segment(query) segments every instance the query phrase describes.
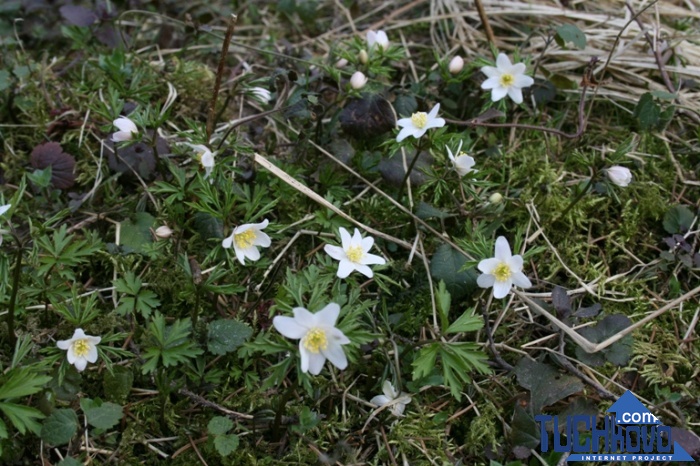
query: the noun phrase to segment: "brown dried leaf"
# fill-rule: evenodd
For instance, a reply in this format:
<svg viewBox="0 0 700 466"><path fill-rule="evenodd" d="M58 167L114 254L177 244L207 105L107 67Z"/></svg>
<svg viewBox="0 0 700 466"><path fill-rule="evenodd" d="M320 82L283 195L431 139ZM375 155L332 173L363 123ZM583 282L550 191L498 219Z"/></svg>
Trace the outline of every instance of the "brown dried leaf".
<svg viewBox="0 0 700 466"><path fill-rule="evenodd" d="M30 162L33 167L37 169L44 169L50 166L52 171L51 183L55 188L64 190L72 187L75 183L75 176L74 171L76 162L73 156L63 152L62 148L59 143L53 142L49 142L36 146L33 150L30 157Z"/></svg>

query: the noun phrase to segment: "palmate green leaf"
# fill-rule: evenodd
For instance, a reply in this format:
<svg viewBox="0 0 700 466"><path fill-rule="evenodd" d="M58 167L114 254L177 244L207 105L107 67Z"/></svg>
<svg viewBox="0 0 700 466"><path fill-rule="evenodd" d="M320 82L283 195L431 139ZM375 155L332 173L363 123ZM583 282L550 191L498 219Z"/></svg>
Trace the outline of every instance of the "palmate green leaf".
<svg viewBox="0 0 700 466"><path fill-rule="evenodd" d="M41 439L48 444L54 446L64 445L70 441L76 433L78 428L78 418L76 413L71 409L57 409L45 420L40 433Z"/></svg>
<svg viewBox="0 0 700 466"><path fill-rule="evenodd" d="M67 228L64 223L58 230L54 230L54 234L50 237L46 235L40 237L36 242L38 249L38 255L40 264L36 271L40 275L44 275L52 270L59 274L63 278L74 280L75 276L72 268L86 261L91 256L102 248L102 244L99 239L95 234L88 234L86 239L75 239L75 236L67 233Z"/></svg>
<svg viewBox="0 0 700 466"><path fill-rule="evenodd" d="M439 343L433 343L420 349L418 355L412 364L413 368L413 381L427 376L432 372L435 367L436 358L440 348Z"/></svg>
<svg viewBox="0 0 700 466"><path fill-rule="evenodd" d="M469 332L476 331L482 328L484 325L483 319L479 316L474 316L474 309L469 309L462 314L459 318L448 327L445 333L450 334L464 332Z"/></svg>
<svg viewBox="0 0 700 466"><path fill-rule="evenodd" d="M0 421L0 439L4 439L9 437L9 431L8 433L7 427L5 423L1 418ZM0 455L1 453L1 448L0 450Z"/></svg>
<svg viewBox="0 0 700 466"><path fill-rule="evenodd" d="M48 376L38 375L29 368L13 369L5 376L5 380L0 379L0 399L4 400L26 396L34 394L43 389L44 387L52 378Z"/></svg>
<svg viewBox="0 0 700 466"><path fill-rule="evenodd" d="M142 368L143 374L153 372L157 367L160 361L165 368L179 364L199 355L203 352L193 341L189 340L191 329L190 319L177 319L171 326L166 326L164 316L158 312L156 312L148 327L148 337L150 345L143 355L146 362Z"/></svg>
<svg viewBox="0 0 700 466"><path fill-rule="evenodd" d="M36 420L45 418L44 414L32 407L12 403L2 402L0 405L0 410L10 421L17 430L23 434L28 431L38 434L42 426L36 422ZM7 429L3 424L3 428Z"/></svg>
<svg viewBox="0 0 700 466"><path fill-rule="evenodd" d="M152 291L142 288L142 280L134 273L130 271L125 273L124 277L114 281L114 285L117 292L127 295L121 297L118 305L116 311L121 315L129 314L135 311L139 312L145 319L149 318L153 310L160 306L160 302L157 295Z"/></svg>
<svg viewBox="0 0 700 466"><path fill-rule="evenodd" d="M80 403L81 407L86 416L88 423L94 427L101 429L108 429L116 425L121 419L123 415L122 411L122 407L114 403L108 402L103 402L99 399L92 400L88 398L81 398Z"/></svg>

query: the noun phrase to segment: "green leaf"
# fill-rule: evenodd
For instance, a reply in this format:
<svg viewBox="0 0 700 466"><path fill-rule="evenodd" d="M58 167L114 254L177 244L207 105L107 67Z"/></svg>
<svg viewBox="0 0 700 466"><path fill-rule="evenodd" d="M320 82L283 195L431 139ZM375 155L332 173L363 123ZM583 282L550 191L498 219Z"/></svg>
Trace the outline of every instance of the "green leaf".
<svg viewBox="0 0 700 466"><path fill-rule="evenodd" d="M440 219L444 219L449 218L450 214L434 207L426 203L421 201L418 206L416 210L416 216L422 219L436 218Z"/></svg>
<svg viewBox="0 0 700 466"><path fill-rule="evenodd" d="M23 367L24 368L11 370L4 380L0 379L0 399L4 400L23 397L34 394L43 389L48 382L53 379L49 376L38 375L29 368Z"/></svg>
<svg viewBox="0 0 700 466"><path fill-rule="evenodd" d="M190 340L191 326L190 319L177 319L171 326L166 326L164 316L157 311L148 326L147 338L149 345L143 355L146 362L141 369L144 374L152 372L158 367L159 361L165 367L177 365L199 355L203 352L194 342Z"/></svg>
<svg viewBox="0 0 700 466"><path fill-rule="evenodd" d="M54 446L58 446L66 444L71 440L78 430L78 418L76 413L71 409L57 409L44 421L40 435L41 439L48 444Z"/></svg>
<svg viewBox="0 0 700 466"><path fill-rule="evenodd" d="M465 271L461 270L467 262L467 258L449 245L443 244L436 251L431 260L430 267L430 271L431 275L436 281L443 280L447 288L453 299L458 300L476 290L476 279L477 275L473 267Z"/></svg>
<svg viewBox="0 0 700 466"><path fill-rule="evenodd" d="M223 435L230 431L233 428L234 424L232 420L226 417L220 416L215 416L209 421L207 429L210 434L215 435Z"/></svg>
<svg viewBox="0 0 700 466"><path fill-rule="evenodd" d="M659 105L655 102L651 93L648 92L642 95L634 111L634 115L638 121L640 129L645 130L650 130L655 128L659 125L661 113Z"/></svg>
<svg viewBox="0 0 700 466"><path fill-rule="evenodd" d="M215 437L214 442L215 447L218 453L222 456L227 456L233 452L238 448L239 444L239 437L234 434L227 434L225 435L220 435Z"/></svg>
<svg viewBox="0 0 700 466"><path fill-rule="evenodd" d="M221 220L205 212L197 212L193 217L193 224L195 230L204 240L212 238L217 239L223 239L224 237L223 224Z"/></svg>
<svg viewBox="0 0 700 466"><path fill-rule="evenodd" d="M146 212L139 212L134 215L133 221L128 219L121 223L120 232L120 244L127 253L132 252L145 253L145 246L153 242L153 237L151 233L151 229L155 223L155 218L150 214Z"/></svg>
<svg viewBox="0 0 700 466"><path fill-rule="evenodd" d="M234 351L244 343L246 342L253 332L250 326L240 321L229 319L221 319L209 323L208 340L207 345L210 352L217 355L225 354Z"/></svg>
<svg viewBox="0 0 700 466"><path fill-rule="evenodd" d="M576 354L581 362L594 366L601 366L607 361L618 366L625 366L628 362L632 355L633 338L631 334L626 336L604 349L596 353L587 353L577 345L576 350ZM593 343L599 343L614 335L633 324L627 316L620 314L616 314L605 317L595 325L586 327L578 330L580 334Z"/></svg>
<svg viewBox="0 0 700 466"><path fill-rule="evenodd" d="M104 393L109 400L124 403L128 397L131 391L134 379L134 374L130 368L121 366L114 366L112 372L106 371L104 373L103 384Z"/></svg>
<svg viewBox="0 0 700 466"><path fill-rule="evenodd" d="M586 47L586 36L579 28L572 24L565 24L556 28L556 33L555 40L560 47L566 48L566 43L572 43L577 49L582 50Z"/></svg>
<svg viewBox="0 0 700 466"><path fill-rule="evenodd" d="M469 332L476 331L482 328L484 325L483 319L479 316L475 316L474 313L475 309L469 309L462 314L458 319L449 326L445 333L450 334L464 332Z"/></svg>
<svg viewBox="0 0 700 466"><path fill-rule="evenodd" d="M12 83L10 75L8 71L6 70L0 70L0 92L10 87Z"/></svg>
<svg viewBox="0 0 700 466"><path fill-rule="evenodd" d="M415 380L422 378L430 374L435 367L436 358L440 348L439 344L433 343L420 349L417 356L412 364L413 368L412 378Z"/></svg>
<svg viewBox="0 0 700 466"><path fill-rule="evenodd" d="M540 443L540 432L534 417L523 408L519 403L515 403L515 407L511 425L512 430L510 436L511 444L515 446L524 446L534 450Z"/></svg>
<svg viewBox="0 0 700 466"><path fill-rule="evenodd" d="M35 421L45 417L40 411L32 407L11 403L0 403L0 409L11 422L16 429L22 434L28 431L35 433L40 432L41 426Z"/></svg>
<svg viewBox="0 0 700 466"><path fill-rule="evenodd" d="M658 98L664 100L673 100L677 97L677 93L671 93L666 91L654 90L656 91L651 91L651 94L654 98Z"/></svg>
<svg viewBox="0 0 700 466"><path fill-rule="evenodd" d="M123 415L121 406L110 402L103 402L99 399L92 400L88 398L81 398L80 403L81 407L87 418L88 423L94 427L106 430L116 425L121 419Z"/></svg>
<svg viewBox="0 0 700 466"><path fill-rule="evenodd" d="M130 271L125 273L124 278L118 279L114 281L114 285L117 292L127 295L121 297L116 310L118 314L123 315L130 314L137 310L145 319L149 318L153 310L160 306L160 302L157 295L153 291L142 289L142 280L134 273Z"/></svg>
<svg viewBox="0 0 700 466"><path fill-rule="evenodd" d="M60 461L57 466L81 466L84 464L79 461L71 457L67 457Z"/></svg>
<svg viewBox="0 0 700 466"><path fill-rule="evenodd" d="M563 373L546 364L534 361L527 357L522 357L514 369L519 385L531 391L531 401L530 405L532 413L541 413L543 407L550 405L575 393L582 391L584 387L581 381L577 378Z"/></svg>
<svg viewBox="0 0 700 466"><path fill-rule="evenodd" d="M670 234L682 234L688 231L694 219L694 215L692 211L684 205L677 205L669 209L664 216L663 223L664 229Z"/></svg>
<svg viewBox="0 0 700 466"><path fill-rule="evenodd" d="M444 281L441 280L439 283L438 288L435 295L436 300L438 309L440 312L441 328L444 333L449 325L449 314L451 302L451 297L449 293L446 288Z"/></svg>

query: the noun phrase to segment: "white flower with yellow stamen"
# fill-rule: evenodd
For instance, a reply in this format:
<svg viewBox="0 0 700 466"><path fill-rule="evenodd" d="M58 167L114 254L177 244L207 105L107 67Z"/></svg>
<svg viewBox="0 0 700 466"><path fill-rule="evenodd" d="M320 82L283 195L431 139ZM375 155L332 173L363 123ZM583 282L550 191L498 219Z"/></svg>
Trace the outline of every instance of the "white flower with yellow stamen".
<svg viewBox="0 0 700 466"><path fill-rule="evenodd" d="M257 248L258 246L263 247L268 247L272 244L269 236L261 230L267 227L269 223L267 219L261 223L255 224L244 224L234 229L231 235L222 241L222 247L227 248L234 247L234 251L237 258L241 264L245 265L245 258L255 261L260 260L260 253Z"/></svg>
<svg viewBox="0 0 700 466"><path fill-rule="evenodd" d="M348 362L341 345L351 343L343 332L335 327L340 311L340 306L335 303L331 303L316 313L311 313L307 309L299 307L293 309L294 317L276 316L273 320L273 325L277 331L287 338L300 340L299 345L301 360L301 369L304 373L309 372L314 375L319 375L327 359L340 370L346 369Z"/></svg>
<svg viewBox="0 0 700 466"><path fill-rule="evenodd" d="M400 142L408 136L419 138L425 134L428 129L443 127L446 121L442 118L437 118L437 114L441 105L438 102L429 113L421 112L414 112L411 117L399 119L396 124L402 128L397 136L397 142Z"/></svg>
<svg viewBox="0 0 700 466"><path fill-rule="evenodd" d="M377 255L367 253L374 245L374 238L370 236L363 238L357 227L352 238L346 228L339 228L342 247L326 245L323 250L334 259L340 261L337 273L338 278L346 278L351 273L356 270L369 278L373 278L373 273L369 266L377 264L382 265L386 263L385 259Z"/></svg>
<svg viewBox="0 0 700 466"><path fill-rule="evenodd" d="M196 152L196 157L201 165L205 170L205 175L204 180L208 179L211 175L215 166L215 155L207 146L200 144L189 144ZM213 183L213 179L209 181Z"/></svg>
<svg viewBox="0 0 700 466"><path fill-rule="evenodd" d="M100 343L101 337L86 335L82 329L79 328L75 330L72 338L68 340L61 340L57 342L57 347L63 350L67 350L67 359L69 363L74 365L78 371L83 371L86 367L88 362L93 363L97 361L98 353L96 345Z"/></svg>
<svg viewBox="0 0 700 466"><path fill-rule="evenodd" d="M385 380L382 387L383 395L377 395L370 400L370 403L376 406L380 407L391 403L390 410L392 414L398 417L402 416L406 406L412 401L411 396L404 392L398 392L389 380Z"/></svg>
<svg viewBox="0 0 700 466"><path fill-rule="evenodd" d="M460 141L459 145L456 152L456 156L453 154L449 147L446 146L448 156L452 162L453 165L458 174L463 177L464 176L471 172L475 172L478 170L473 170L475 163L474 158L461 151L463 141Z"/></svg>
<svg viewBox="0 0 700 466"><path fill-rule="evenodd" d="M522 63L511 64L509 59L505 54L501 53L497 56L496 67L488 66L481 67L481 71L489 78L482 83L481 88L485 90L491 90L491 97L493 102L499 101L507 95L517 104L523 103L522 88L526 88L535 83L532 77L525 75L526 65Z"/></svg>
<svg viewBox="0 0 700 466"><path fill-rule="evenodd" d="M522 256L518 255L513 256L509 244L505 237L501 236L497 238L495 245L495 257L480 261L477 267L483 274L477 278L477 283L480 287L485 288L493 287L493 296L498 299L502 298L508 295L513 285L524 288L528 288L532 286L531 282L522 272L523 264L523 260Z"/></svg>

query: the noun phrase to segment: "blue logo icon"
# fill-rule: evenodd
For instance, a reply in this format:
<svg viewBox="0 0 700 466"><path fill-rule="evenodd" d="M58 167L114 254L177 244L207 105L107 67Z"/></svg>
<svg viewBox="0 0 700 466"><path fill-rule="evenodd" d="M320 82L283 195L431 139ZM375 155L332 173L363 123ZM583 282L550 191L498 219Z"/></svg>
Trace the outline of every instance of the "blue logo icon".
<svg viewBox="0 0 700 466"><path fill-rule="evenodd" d="M541 452L548 452L551 446L556 452L571 453L566 462L577 462L581 461L592 462L630 461L665 462L696 462L678 443L673 441L671 427L663 425L634 395L631 391L626 391L610 408L601 428L597 428L597 416L579 415L567 416L564 429L559 429L558 416L542 415L535 416L535 421L540 423ZM546 428L548 422L553 422L553 441L551 445Z"/></svg>

